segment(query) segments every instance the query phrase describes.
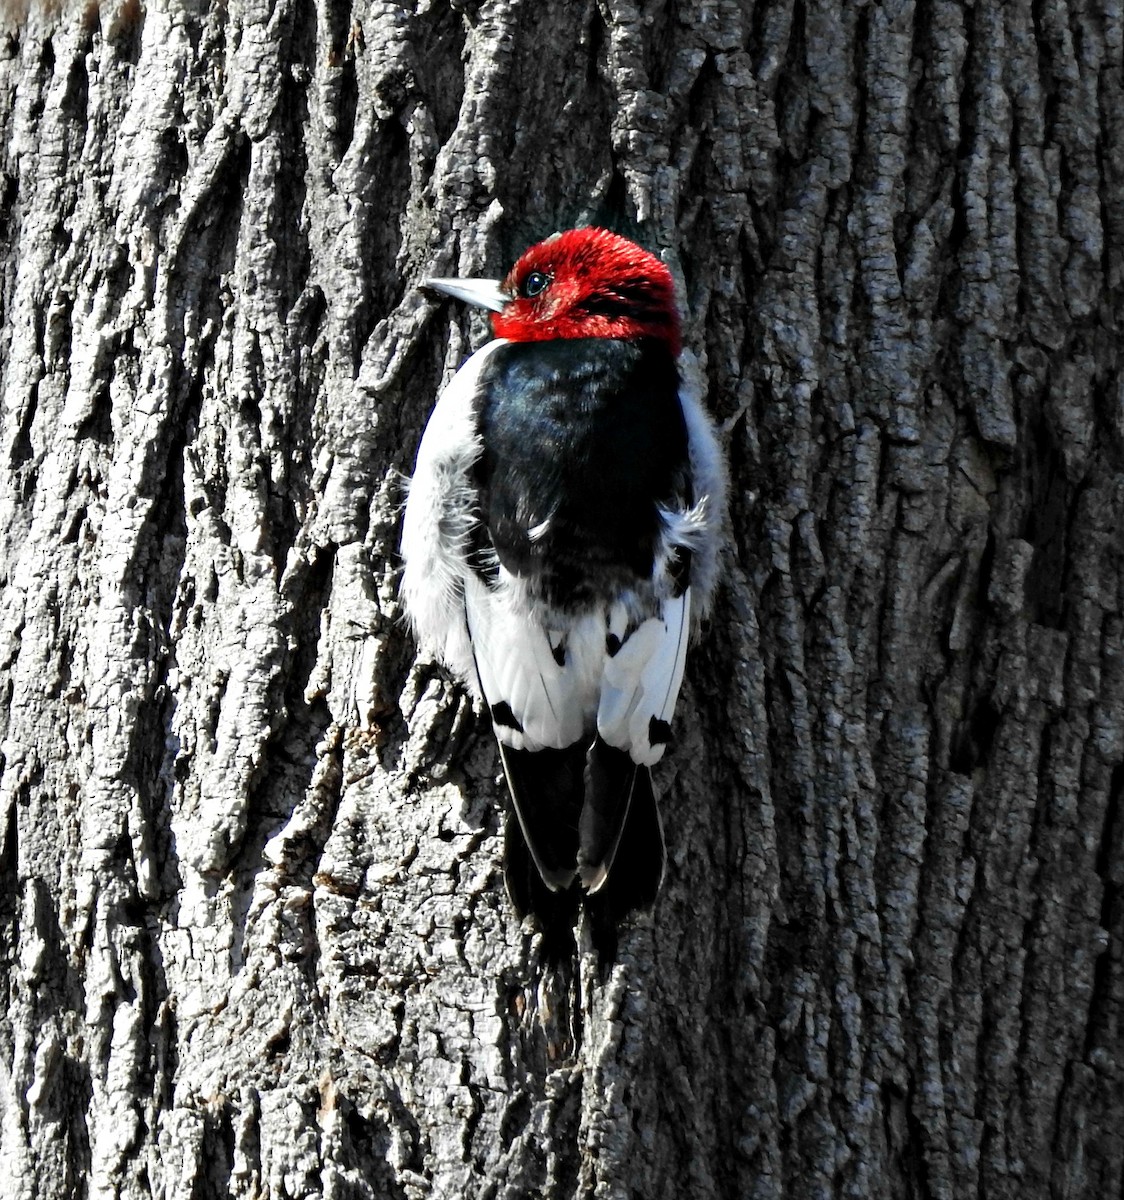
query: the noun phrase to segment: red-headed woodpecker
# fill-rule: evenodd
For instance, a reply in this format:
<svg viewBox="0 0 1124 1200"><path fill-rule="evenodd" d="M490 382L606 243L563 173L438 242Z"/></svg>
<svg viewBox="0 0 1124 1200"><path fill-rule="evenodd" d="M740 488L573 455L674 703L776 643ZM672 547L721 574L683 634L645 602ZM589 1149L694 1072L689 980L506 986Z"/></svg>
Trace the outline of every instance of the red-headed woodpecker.
<svg viewBox="0 0 1124 1200"><path fill-rule="evenodd" d="M419 641L482 698L490 711L516 819L508 821L505 872L516 909L542 914L561 898L602 893L612 920L655 899L664 868L664 841L649 773L668 743L691 629L708 608L716 578L725 504L724 470L712 424L679 371L680 325L670 272L653 254L610 232L587 227L554 235L523 253L505 280L429 279L424 286L493 311L494 339L469 358L441 394L422 438L404 516L402 599Z"/></svg>

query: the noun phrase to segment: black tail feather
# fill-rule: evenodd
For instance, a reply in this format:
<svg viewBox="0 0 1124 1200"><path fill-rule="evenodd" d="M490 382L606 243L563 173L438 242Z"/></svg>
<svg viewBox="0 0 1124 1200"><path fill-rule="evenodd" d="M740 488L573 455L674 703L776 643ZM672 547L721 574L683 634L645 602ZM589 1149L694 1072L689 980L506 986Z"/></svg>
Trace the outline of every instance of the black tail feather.
<svg viewBox="0 0 1124 1200"><path fill-rule="evenodd" d="M514 804L505 826L505 876L512 903L521 916L533 913L543 933L543 956L553 964L572 958L576 951L574 928L580 903L586 907L594 943L603 965L616 957L616 925L632 912L653 904L664 874L665 850L662 827L648 767L634 765L628 755L597 739L588 749L580 745L563 750L521 751L500 747ZM603 863L609 871L600 889L587 894L574 877L577 864Z"/></svg>
<svg viewBox="0 0 1124 1200"><path fill-rule="evenodd" d="M602 896L614 922L618 922L633 911L649 907L654 903L663 878L666 856L662 825L648 767L638 767L627 815L607 881L599 893L589 898L590 903Z"/></svg>
<svg viewBox="0 0 1124 1200"><path fill-rule="evenodd" d="M551 964L572 960L576 952L575 927L579 902L579 890L576 884L559 891L552 890L544 883L527 844L519 821L514 813L508 813L505 825L504 873L508 892L514 907L521 917L533 914L542 933L543 958Z"/></svg>
<svg viewBox="0 0 1124 1200"><path fill-rule="evenodd" d="M586 756L585 783L585 801L579 824L578 870L584 884L595 891L602 886L606 873L611 871L628 816L639 768L625 751L611 747L597 735Z"/></svg>
<svg viewBox="0 0 1124 1200"><path fill-rule="evenodd" d="M526 845L542 879L551 889L567 888L575 876L578 848L578 825L585 795L585 747L579 743L561 750L549 748L533 751L514 749L500 743L500 752L514 808Z"/></svg>
<svg viewBox="0 0 1124 1200"><path fill-rule="evenodd" d="M603 887L596 893L585 896L584 901L592 940L603 976L616 959L618 926L632 912L650 907L654 903L664 874L666 854L661 822L648 768L639 766L627 815L611 870Z"/></svg>

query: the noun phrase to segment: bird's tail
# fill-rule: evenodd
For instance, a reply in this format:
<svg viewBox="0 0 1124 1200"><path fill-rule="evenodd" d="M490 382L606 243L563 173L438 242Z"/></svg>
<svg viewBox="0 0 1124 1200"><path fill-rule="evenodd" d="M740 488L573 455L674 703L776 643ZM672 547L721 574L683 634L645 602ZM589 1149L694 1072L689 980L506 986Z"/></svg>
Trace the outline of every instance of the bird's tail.
<svg viewBox="0 0 1124 1200"><path fill-rule="evenodd" d="M598 737L587 747L579 745L563 750L526 751L500 747L515 810L506 825L505 875L511 900L520 915L534 914L555 957L573 953L573 923L583 893L602 957L610 939L615 950L615 925L629 913L652 904L660 887L666 858L661 821L648 767L635 765L626 752L612 748Z"/></svg>

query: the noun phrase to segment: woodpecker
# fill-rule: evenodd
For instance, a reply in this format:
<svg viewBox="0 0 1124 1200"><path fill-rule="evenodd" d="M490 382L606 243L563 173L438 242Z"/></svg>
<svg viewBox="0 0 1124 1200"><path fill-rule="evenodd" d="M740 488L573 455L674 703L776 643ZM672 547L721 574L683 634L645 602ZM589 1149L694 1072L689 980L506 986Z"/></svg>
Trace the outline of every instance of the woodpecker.
<svg viewBox="0 0 1124 1200"><path fill-rule="evenodd" d="M494 339L470 356L441 393L421 439L404 515L402 601L420 645L439 658L490 711L511 801L506 833L505 872L511 900L521 915L534 911L542 924L571 921L579 899L599 900L612 923L655 900L665 866L664 838L649 771L669 743L689 638L711 604L725 514L725 473L715 431L699 399L680 374L681 331L671 274L660 260L631 241L600 228L581 228L555 234L524 252L505 279L427 279L423 286L492 311Z"/></svg>

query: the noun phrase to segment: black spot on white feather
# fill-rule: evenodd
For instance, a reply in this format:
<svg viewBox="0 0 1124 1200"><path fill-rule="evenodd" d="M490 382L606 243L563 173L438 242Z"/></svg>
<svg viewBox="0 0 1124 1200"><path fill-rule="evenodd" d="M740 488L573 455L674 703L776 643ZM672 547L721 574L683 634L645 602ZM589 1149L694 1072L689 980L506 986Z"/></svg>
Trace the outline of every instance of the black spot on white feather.
<svg viewBox="0 0 1124 1200"><path fill-rule="evenodd" d="M508 702L502 701L491 706L491 714L494 723L514 730L523 733L523 727L514 714Z"/></svg>
<svg viewBox="0 0 1124 1200"><path fill-rule="evenodd" d="M551 643L551 652L554 659L559 667L564 667L566 664L566 644L564 640L555 645Z"/></svg>
<svg viewBox="0 0 1124 1200"><path fill-rule="evenodd" d="M609 657L614 657L619 651L623 642L614 632L609 632L606 637L606 651Z"/></svg>
<svg viewBox="0 0 1124 1200"><path fill-rule="evenodd" d="M649 721L648 739L651 746L668 744L673 739L670 724L665 720L653 717Z"/></svg>

